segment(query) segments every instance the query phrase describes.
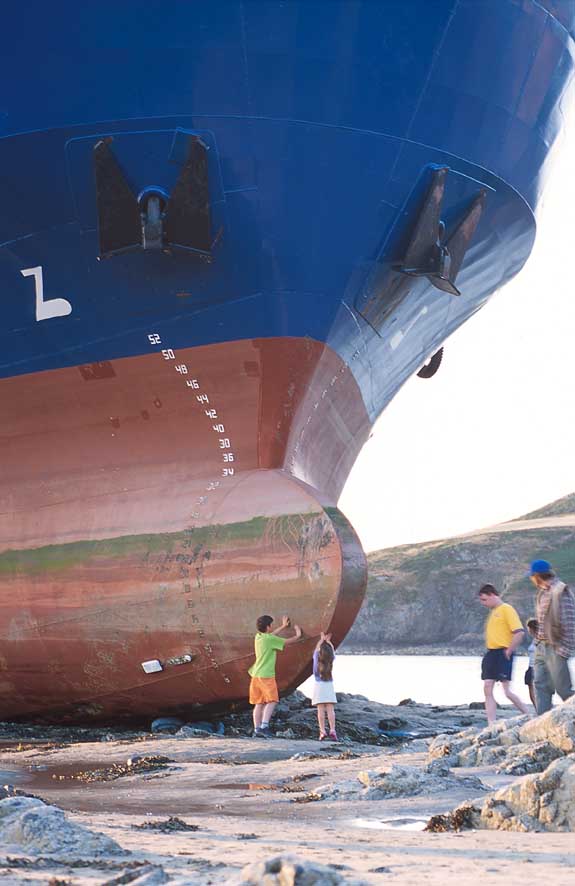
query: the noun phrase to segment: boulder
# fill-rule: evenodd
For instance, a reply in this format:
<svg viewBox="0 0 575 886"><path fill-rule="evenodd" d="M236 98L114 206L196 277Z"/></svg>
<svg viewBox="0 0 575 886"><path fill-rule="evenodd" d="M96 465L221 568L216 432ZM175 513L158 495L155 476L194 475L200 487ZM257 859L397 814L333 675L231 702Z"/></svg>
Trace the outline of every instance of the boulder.
<svg viewBox="0 0 575 886"><path fill-rule="evenodd" d="M548 741L543 741L527 745L519 744L506 749L500 748L504 753L502 761L498 767L496 772L513 775L523 775L542 772L551 762L563 756L561 751Z"/></svg>
<svg viewBox="0 0 575 886"><path fill-rule="evenodd" d="M475 766L489 766L494 765L505 758L507 753L507 749L501 746L483 745L472 745L459 753L455 765L464 767Z"/></svg>
<svg viewBox="0 0 575 886"><path fill-rule="evenodd" d="M466 789L477 793L485 790L483 783L474 776L463 777L455 776L451 773L448 765L442 761L433 761L423 769L415 766L393 765L389 770L381 772L366 770L359 772L356 780L348 780L318 788L317 793L324 799L343 798L357 800L379 800L394 797L403 797L444 792L451 789Z"/></svg>
<svg viewBox="0 0 575 886"><path fill-rule="evenodd" d="M226 881L226 886L339 886L351 882L346 880L335 870L318 863L287 855L282 855L263 861L253 863L246 866L238 877Z"/></svg>
<svg viewBox="0 0 575 886"><path fill-rule="evenodd" d="M522 831L575 831L575 754L571 754L553 762L540 774L525 777L517 782L487 797L482 806L480 818L481 826L486 828Z"/></svg>
<svg viewBox="0 0 575 886"><path fill-rule="evenodd" d="M525 776L514 783L486 797L484 801L464 804L445 816L436 816L428 822L427 830L456 830L467 827L495 830L522 831L542 831L563 832L575 831L575 753L553 761L541 774Z"/></svg>
<svg viewBox="0 0 575 886"><path fill-rule="evenodd" d="M95 857L106 854L118 855L126 853L116 842L103 834L91 831L67 819L63 811L36 798L15 796L0 801L0 843L13 847L32 855L57 855L69 857Z"/></svg>
<svg viewBox="0 0 575 886"><path fill-rule="evenodd" d="M129 886L161 886L166 883L171 879L164 869L156 865L150 864L133 871L128 871L120 876L116 876L102 884L102 886L119 886L119 884L129 884ZM60 880L56 881L55 878L49 884L53 882L61 883L68 882Z"/></svg>
<svg viewBox="0 0 575 886"><path fill-rule="evenodd" d="M569 754L575 752L575 696L566 702L557 706L550 711L525 723L519 730L519 740L524 744L543 741L547 741L563 752Z"/></svg>

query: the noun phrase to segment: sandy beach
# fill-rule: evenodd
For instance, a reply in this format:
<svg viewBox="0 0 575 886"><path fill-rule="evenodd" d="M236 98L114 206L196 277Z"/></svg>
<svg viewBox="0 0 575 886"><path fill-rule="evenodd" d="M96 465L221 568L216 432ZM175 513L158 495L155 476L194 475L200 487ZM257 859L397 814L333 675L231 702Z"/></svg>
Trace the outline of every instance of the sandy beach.
<svg viewBox="0 0 575 886"><path fill-rule="evenodd" d="M448 811L473 796L468 787L457 787L435 794L369 800L326 796L325 785L349 784L362 771L383 772L396 764L419 767L425 765L427 742L422 739L385 748L353 742L327 745L314 740L276 738L263 741L246 737L144 735L128 739L105 735L99 741L60 743L10 741L1 748L2 781L64 809L67 820L109 837L126 853L100 854L96 857L28 851L6 843L0 844L0 875L2 882L75 886L124 883L223 884L236 878L246 864L285 854L330 866L348 883L459 884L523 883L531 877L567 886L575 879L575 843L572 833L524 833L481 831L431 833L420 830L431 815ZM510 784L516 777L496 774L494 766L457 770L457 776L475 775L491 790Z"/></svg>

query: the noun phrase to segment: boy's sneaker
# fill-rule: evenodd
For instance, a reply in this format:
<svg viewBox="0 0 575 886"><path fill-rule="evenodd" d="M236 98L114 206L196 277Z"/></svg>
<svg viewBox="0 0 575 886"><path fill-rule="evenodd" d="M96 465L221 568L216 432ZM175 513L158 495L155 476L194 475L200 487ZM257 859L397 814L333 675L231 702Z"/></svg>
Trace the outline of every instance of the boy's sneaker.
<svg viewBox="0 0 575 886"><path fill-rule="evenodd" d="M252 734L252 738L265 738L263 739L270 738L271 734L269 726L265 727L261 727L255 728Z"/></svg>

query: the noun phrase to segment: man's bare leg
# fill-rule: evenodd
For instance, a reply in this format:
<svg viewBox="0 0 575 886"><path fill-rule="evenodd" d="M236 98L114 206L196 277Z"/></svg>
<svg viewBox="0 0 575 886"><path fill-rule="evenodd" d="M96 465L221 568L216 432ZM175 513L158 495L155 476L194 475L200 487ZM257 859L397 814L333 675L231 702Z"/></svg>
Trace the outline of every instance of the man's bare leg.
<svg viewBox="0 0 575 886"><path fill-rule="evenodd" d="M485 707L489 726L496 721L496 703L493 695L493 691L495 680L483 680L484 685Z"/></svg>
<svg viewBox="0 0 575 886"><path fill-rule="evenodd" d="M502 681L503 690L507 698L512 702L514 706L524 714L529 715L529 710L526 705L522 702L516 694L512 692L509 681Z"/></svg>

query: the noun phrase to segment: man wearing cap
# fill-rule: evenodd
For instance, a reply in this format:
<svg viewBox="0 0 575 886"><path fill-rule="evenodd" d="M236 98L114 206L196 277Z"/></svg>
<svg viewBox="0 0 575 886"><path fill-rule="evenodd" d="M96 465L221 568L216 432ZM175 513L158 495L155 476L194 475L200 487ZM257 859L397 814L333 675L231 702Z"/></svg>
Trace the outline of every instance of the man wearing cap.
<svg viewBox="0 0 575 886"><path fill-rule="evenodd" d="M575 694L569 668L569 657L575 653L575 598L567 585L556 577L549 562L542 560L534 560L531 565L529 576L537 589L536 600L536 613L538 622L537 645L534 666L534 684L538 715L551 709L554 691L565 701Z"/></svg>

